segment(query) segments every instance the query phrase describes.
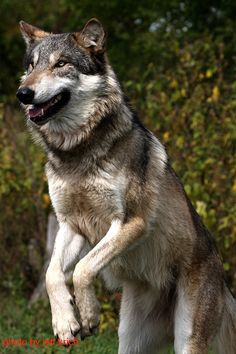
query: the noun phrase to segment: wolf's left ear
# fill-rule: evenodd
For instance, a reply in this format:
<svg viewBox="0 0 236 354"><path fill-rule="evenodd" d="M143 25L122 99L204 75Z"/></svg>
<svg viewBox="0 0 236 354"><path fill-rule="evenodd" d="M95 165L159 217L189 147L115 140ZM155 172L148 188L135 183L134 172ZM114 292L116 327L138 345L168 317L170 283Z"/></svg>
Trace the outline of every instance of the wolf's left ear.
<svg viewBox="0 0 236 354"><path fill-rule="evenodd" d="M102 25L99 20L95 19L97 18L91 18L87 23L79 34L79 35L82 40L84 47L89 48L95 52L102 52L104 51L105 43L105 36L106 38L105 32Z"/></svg>
<svg viewBox="0 0 236 354"><path fill-rule="evenodd" d="M49 36L50 33L44 31L23 21L20 21L19 24L22 35L27 45L27 46L31 45L34 41L41 40L46 37Z"/></svg>

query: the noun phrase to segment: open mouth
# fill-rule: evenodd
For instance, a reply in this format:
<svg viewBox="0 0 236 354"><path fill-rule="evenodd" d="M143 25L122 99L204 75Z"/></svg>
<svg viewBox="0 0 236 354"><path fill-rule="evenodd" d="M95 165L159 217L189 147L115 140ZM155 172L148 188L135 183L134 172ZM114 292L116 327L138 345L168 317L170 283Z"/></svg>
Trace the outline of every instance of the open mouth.
<svg viewBox="0 0 236 354"><path fill-rule="evenodd" d="M28 115L30 119L30 120L39 125L42 125L49 121L49 119L65 106L68 102L70 98L70 92L66 90L56 95L49 100L42 103L38 104L31 105L29 109L28 110Z"/></svg>

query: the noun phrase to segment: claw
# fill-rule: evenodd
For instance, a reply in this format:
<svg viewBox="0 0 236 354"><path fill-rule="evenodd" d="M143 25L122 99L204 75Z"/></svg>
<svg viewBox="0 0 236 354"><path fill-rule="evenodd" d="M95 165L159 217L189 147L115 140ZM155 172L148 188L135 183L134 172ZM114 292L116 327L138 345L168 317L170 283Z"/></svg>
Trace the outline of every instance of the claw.
<svg viewBox="0 0 236 354"><path fill-rule="evenodd" d="M75 338L77 335L80 331L80 329L76 329L78 330L71 331L72 334Z"/></svg>

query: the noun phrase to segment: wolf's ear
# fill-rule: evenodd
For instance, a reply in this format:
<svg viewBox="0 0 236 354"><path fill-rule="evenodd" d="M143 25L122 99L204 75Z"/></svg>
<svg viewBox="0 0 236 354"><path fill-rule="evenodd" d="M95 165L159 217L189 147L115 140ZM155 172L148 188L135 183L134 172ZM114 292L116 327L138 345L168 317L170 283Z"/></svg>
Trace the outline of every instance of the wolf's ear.
<svg viewBox="0 0 236 354"><path fill-rule="evenodd" d="M24 39L27 45L27 46L31 45L34 41L41 40L49 35L50 33L44 31L27 23L23 21L20 21L19 23L21 32Z"/></svg>
<svg viewBox="0 0 236 354"><path fill-rule="evenodd" d="M91 18L87 23L79 34L79 36L85 48L89 48L95 52L102 52L104 51L105 41L105 36L106 38L105 32L102 25L99 20L95 19L97 18Z"/></svg>

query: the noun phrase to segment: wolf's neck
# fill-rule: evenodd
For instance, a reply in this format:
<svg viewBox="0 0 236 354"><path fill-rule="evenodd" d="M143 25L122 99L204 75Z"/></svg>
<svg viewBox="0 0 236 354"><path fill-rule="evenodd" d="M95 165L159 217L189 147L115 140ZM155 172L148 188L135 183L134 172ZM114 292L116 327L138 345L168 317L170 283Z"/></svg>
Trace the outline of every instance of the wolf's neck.
<svg viewBox="0 0 236 354"><path fill-rule="evenodd" d="M104 163L107 164L116 149L116 147L123 143L121 142L126 140L127 136L132 132L133 126L132 117L128 115L131 114L127 107L123 107L124 111L120 110L114 113L106 114L92 130L87 133L85 132L86 137L78 142L77 138L73 136L65 136L65 139L71 139L70 142L62 140L67 147L71 144L71 148L66 150L56 147L46 140L46 148L49 164L54 170L59 176L63 170L62 166L66 166L66 170L69 175L76 175L85 176L88 174L96 174L98 169L103 167Z"/></svg>

